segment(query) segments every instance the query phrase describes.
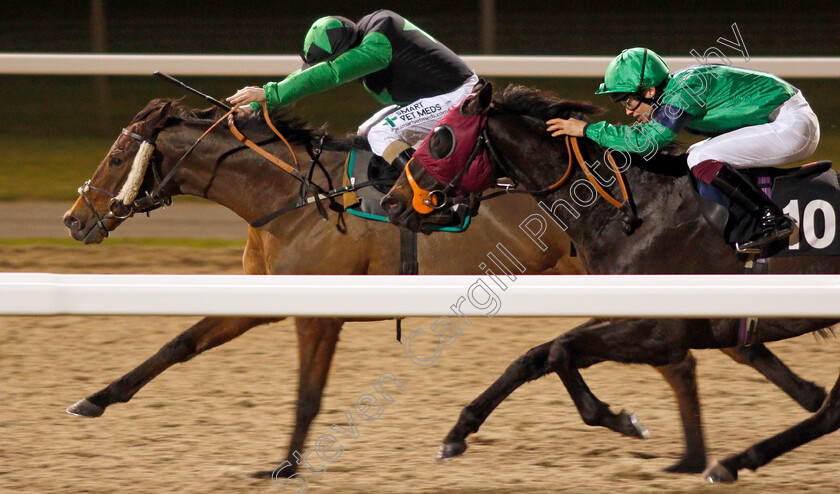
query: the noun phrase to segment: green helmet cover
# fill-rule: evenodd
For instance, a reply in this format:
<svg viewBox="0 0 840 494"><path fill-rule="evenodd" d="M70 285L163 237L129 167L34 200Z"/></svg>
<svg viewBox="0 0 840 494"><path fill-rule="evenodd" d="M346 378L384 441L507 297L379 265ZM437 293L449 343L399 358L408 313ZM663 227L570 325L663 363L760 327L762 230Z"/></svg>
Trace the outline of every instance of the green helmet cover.
<svg viewBox="0 0 840 494"><path fill-rule="evenodd" d="M305 36L303 50L300 57L304 60L303 69L317 63L334 59L347 50L357 39L357 29L355 23L346 18L338 16L329 16L318 19L310 28Z"/></svg>
<svg viewBox="0 0 840 494"><path fill-rule="evenodd" d="M596 94L615 93L635 93L646 88L657 87L669 77L670 70L668 66L660 56L651 50L645 48L637 47L624 50L610 63L605 74L604 82L600 86Z"/></svg>

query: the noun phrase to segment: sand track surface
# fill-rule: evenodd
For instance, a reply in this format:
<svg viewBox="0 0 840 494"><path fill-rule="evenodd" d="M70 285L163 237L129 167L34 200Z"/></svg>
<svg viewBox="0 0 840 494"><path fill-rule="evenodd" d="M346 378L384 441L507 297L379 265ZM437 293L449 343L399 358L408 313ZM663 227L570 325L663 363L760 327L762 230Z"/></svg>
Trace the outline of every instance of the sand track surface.
<svg viewBox="0 0 840 494"><path fill-rule="evenodd" d="M350 323L345 325L320 413L311 427L308 448L319 436L334 434L344 450L319 476L309 473L307 493L420 493L593 492L695 493L838 492L840 488L840 433L825 437L782 457L757 472L742 471L740 482L733 487L705 485L698 475L674 475L661 472L682 453L682 431L671 392L653 368L604 363L582 372L593 392L616 409L634 409L652 433L648 441L635 440L583 424L559 379L554 374L522 387L504 402L470 441L465 457L438 466L432 460L440 441L455 422L462 407L484 390L518 355L580 323L581 319L478 318L431 366L412 365L393 336L393 322ZM69 416L63 409L129 371L194 322L190 317L0 317L0 492L80 492L101 493L196 492L255 493L296 492L299 482L282 488L248 476L252 471L273 469L285 455L294 417L297 374L296 339L292 320L257 328L233 341L163 373L126 404L113 405L97 420ZM738 451L809 416L752 369L742 368L717 351L697 351L699 380L710 457L719 458ZM241 251L235 248L197 249L107 246L98 247L0 247L0 271L136 273L241 273ZM840 342L806 336L769 345L795 371L823 386L832 385L840 368ZM354 414L359 437L351 438L334 432L330 425L347 423L345 413L385 372L394 375L405 387L374 421L362 421ZM429 328L432 319L410 318L403 329ZM313 468L326 465L312 454Z"/></svg>

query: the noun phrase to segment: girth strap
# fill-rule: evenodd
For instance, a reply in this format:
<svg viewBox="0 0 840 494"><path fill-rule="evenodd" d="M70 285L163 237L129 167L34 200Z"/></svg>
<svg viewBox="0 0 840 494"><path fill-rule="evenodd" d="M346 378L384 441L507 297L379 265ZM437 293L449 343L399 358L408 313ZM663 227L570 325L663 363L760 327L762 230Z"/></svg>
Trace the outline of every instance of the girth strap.
<svg viewBox="0 0 840 494"><path fill-rule="evenodd" d="M739 319L738 346L748 346L757 343L757 331L758 317L744 317ZM768 274L769 270L768 258L759 258L757 253L752 253L748 255L744 268L744 274Z"/></svg>
<svg viewBox="0 0 840 494"><path fill-rule="evenodd" d="M399 275L417 275L419 272L419 267L417 251L417 232L409 230L405 228L400 228L400 258ZM401 343L401 318L396 319L396 340Z"/></svg>

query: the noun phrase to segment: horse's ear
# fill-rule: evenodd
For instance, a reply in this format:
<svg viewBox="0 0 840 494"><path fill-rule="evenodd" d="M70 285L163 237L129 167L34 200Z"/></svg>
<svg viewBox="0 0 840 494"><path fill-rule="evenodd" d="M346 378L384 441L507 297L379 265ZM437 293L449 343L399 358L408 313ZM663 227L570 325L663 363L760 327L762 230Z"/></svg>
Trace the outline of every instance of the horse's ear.
<svg viewBox="0 0 840 494"><path fill-rule="evenodd" d="M461 110L462 113L468 115L477 115L481 114L487 110L492 102L493 89L491 83L480 80L473 89L471 94L463 104Z"/></svg>
<svg viewBox="0 0 840 494"><path fill-rule="evenodd" d="M471 94L475 94L479 92L487 83L487 81L483 78L479 78L477 83L474 85L472 91L471 89Z"/></svg>
<svg viewBox="0 0 840 494"><path fill-rule="evenodd" d="M164 127L172 107L172 101L167 101L164 105L159 108L152 111L143 122L143 127L152 130L158 129Z"/></svg>
<svg viewBox="0 0 840 494"><path fill-rule="evenodd" d="M482 113L487 110L492 102L493 90L492 83L488 82L483 85L483 86L479 91L477 97L480 108L480 112Z"/></svg>

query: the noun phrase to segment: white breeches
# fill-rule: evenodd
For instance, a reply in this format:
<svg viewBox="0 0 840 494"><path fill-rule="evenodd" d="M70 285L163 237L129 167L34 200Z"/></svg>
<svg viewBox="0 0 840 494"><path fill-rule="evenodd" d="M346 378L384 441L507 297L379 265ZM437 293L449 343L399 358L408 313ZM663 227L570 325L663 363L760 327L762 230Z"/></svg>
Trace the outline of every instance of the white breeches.
<svg viewBox="0 0 840 494"><path fill-rule="evenodd" d="M734 168L771 167L792 163L806 158L813 154L819 141L820 131L818 119L800 91L777 109L775 118L765 124L744 127L697 143L689 147L687 160L689 169L706 160L714 160L729 164Z"/></svg>
<svg viewBox="0 0 840 494"><path fill-rule="evenodd" d="M388 145L395 141L399 140L413 146L421 142L433 129L438 121L445 115L449 108L468 96L479 79L474 73L462 86L450 93L424 98L394 110L390 107L374 115L359 127L359 134L367 133L367 137L373 152L380 156Z"/></svg>

